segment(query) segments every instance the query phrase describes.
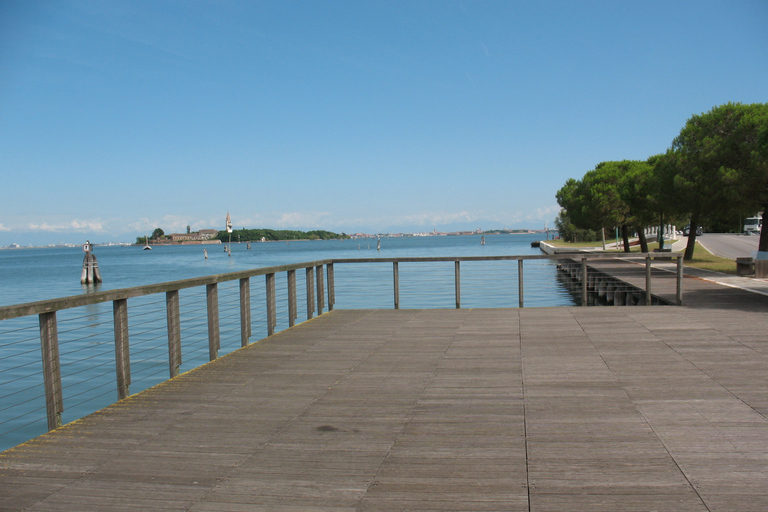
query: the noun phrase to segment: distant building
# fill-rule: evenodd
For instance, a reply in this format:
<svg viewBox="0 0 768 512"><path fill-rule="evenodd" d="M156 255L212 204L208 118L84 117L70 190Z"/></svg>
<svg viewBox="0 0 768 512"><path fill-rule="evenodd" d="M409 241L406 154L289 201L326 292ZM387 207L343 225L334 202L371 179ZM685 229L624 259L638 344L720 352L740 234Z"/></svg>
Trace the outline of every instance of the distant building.
<svg viewBox="0 0 768 512"><path fill-rule="evenodd" d="M217 230L213 229L205 229L197 231L201 240L206 240L217 237L219 232Z"/></svg>
<svg viewBox="0 0 768 512"><path fill-rule="evenodd" d="M173 243L177 242L198 241L206 241L217 237L219 231L212 229L204 229L197 232L183 233L173 233L166 236Z"/></svg>

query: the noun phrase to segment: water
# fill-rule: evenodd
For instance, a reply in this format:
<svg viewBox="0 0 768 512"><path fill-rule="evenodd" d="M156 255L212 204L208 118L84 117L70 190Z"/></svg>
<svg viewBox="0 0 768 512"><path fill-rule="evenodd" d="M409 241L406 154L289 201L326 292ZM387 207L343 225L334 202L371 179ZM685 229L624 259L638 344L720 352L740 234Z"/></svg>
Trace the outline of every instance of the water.
<svg viewBox="0 0 768 512"><path fill-rule="evenodd" d="M539 249L530 247L531 241L544 239L542 234L522 234L518 235L485 235L486 245L480 245L480 236L445 236L381 238L381 251L376 251L377 239L278 242L252 243L250 251L245 243L232 243L230 257L224 250L224 245L153 246L152 251L146 251L140 246L97 246L93 252L97 257L103 281L100 285L81 285L79 281L82 267L83 253L81 248L0 249L0 306L31 302L98 291L116 289L270 266L333 258L476 256L541 254ZM553 297L551 305L564 305L563 300L570 301L566 293ZM526 271L526 278L536 279L536 275ZM208 251L208 259L204 258L203 249Z"/></svg>
<svg viewBox="0 0 768 512"><path fill-rule="evenodd" d="M480 256L541 254L530 242L544 238L540 235L485 235L486 245L480 245L480 236L381 238L381 251L376 251L377 239L251 243L232 244L230 257L221 245L155 246L151 252L138 247L95 247L104 283L97 286L79 284L83 255L81 248L48 248L0 250L0 306L22 303L270 266L337 258ZM115 402L116 398L112 303L104 303L58 312L57 316L64 400L64 424ZM47 431L41 369L38 317L34 316L0 322L0 451ZM129 299L129 323L132 394L168 379L165 294ZM461 307L517 307L517 261L461 262ZM393 308L392 264L335 264L336 308ZM399 263L400 308L455 308L453 261L433 263ZM208 348L205 291L203 287L180 291L182 335L182 373L208 361ZM574 305L573 300L564 284L558 280L554 261L541 260L524 262L525 307ZM238 280L218 285L222 355L240 347ZM251 282L253 342L267 335L264 278L252 278ZM286 274L277 274L278 331L288 327ZM297 274L299 322L307 316L303 272Z"/></svg>

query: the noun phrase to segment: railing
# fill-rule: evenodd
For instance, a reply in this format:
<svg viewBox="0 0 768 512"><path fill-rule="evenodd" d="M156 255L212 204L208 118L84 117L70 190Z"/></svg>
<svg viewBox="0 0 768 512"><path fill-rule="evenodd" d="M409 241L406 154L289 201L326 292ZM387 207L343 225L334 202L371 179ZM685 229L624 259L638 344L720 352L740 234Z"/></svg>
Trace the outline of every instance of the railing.
<svg viewBox="0 0 768 512"><path fill-rule="evenodd" d="M437 291L426 299L431 306L442 301L444 306L462 308L462 265L472 268L468 277L473 278L476 265L501 264L508 277L516 274L516 304L505 294L494 307L524 307L524 260L568 260L580 262L584 299L588 290L587 260L624 257L616 254L586 254L552 255L466 257L334 259L263 268L17 305L0 308L0 450L40 434L39 421L46 417L48 431L62 425L65 399L76 412L73 419L113 403L115 394L118 401L139 390L147 388L250 343L254 323L258 323L268 337L283 327L293 327L303 313L309 320L336 305L336 278L334 269L366 264L377 267L391 265L391 303L395 309L412 304L402 304L401 264L414 264L407 281L416 281L430 269L442 265L439 277L416 284L422 294ZM646 296L651 294L651 258L677 258L677 304L682 302L682 259L679 253L629 255L646 258ZM479 286L482 290L496 278L502 267L492 267ZM36 339L42 357L34 358ZM99 306L112 302L110 313ZM265 276L261 284L251 278ZM378 282L381 291L389 287ZM42 362L42 371L33 369ZM260 293L263 299L251 300ZM45 414L39 409L44 402Z"/></svg>

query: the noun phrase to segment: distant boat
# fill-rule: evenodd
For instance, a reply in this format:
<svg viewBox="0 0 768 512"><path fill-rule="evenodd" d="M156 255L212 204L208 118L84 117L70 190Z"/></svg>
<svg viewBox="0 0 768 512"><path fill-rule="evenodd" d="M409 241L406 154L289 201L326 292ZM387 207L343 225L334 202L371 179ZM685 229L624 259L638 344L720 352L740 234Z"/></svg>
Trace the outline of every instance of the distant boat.
<svg viewBox="0 0 768 512"><path fill-rule="evenodd" d="M145 234L145 248L144 246L143 250L152 250L148 243L148 238Z"/></svg>
<svg viewBox="0 0 768 512"><path fill-rule="evenodd" d="M485 245L485 238L483 235L481 238L481 245Z"/></svg>

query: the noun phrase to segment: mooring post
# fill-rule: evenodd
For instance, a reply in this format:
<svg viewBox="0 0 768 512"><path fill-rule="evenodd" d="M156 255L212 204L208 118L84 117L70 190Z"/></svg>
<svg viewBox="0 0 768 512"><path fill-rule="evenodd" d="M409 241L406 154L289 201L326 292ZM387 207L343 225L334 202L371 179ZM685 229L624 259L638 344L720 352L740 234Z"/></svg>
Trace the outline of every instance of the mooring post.
<svg viewBox="0 0 768 512"><path fill-rule="evenodd" d="M97 259L93 253L93 244L87 241L82 247L85 253L81 276L81 284L93 284L102 282L100 271L98 267Z"/></svg>
<svg viewBox="0 0 768 512"><path fill-rule="evenodd" d="M588 306L588 288L587 261L586 257L582 257L581 262L582 286L582 306Z"/></svg>
<svg viewBox="0 0 768 512"><path fill-rule="evenodd" d="M652 305L651 282L651 256L646 254L646 289L645 291L646 305Z"/></svg>
<svg viewBox="0 0 768 512"><path fill-rule="evenodd" d="M114 332L115 342L115 353L116 377L118 400L121 400L129 396L130 376L129 340L128 335L128 320L127 299L118 299L113 301Z"/></svg>
<svg viewBox="0 0 768 512"><path fill-rule="evenodd" d="M518 259L518 282L519 304L519 308L524 308L524 298L523 275L523 259Z"/></svg>
<svg viewBox="0 0 768 512"><path fill-rule="evenodd" d="M56 311L39 314L39 319L45 396L48 425L48 430L54 430L62 425L61 415L63 411L63 399L58 342Z"/></svg>

